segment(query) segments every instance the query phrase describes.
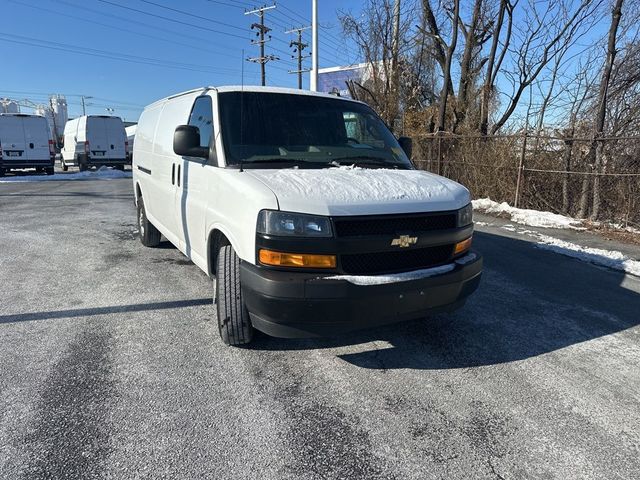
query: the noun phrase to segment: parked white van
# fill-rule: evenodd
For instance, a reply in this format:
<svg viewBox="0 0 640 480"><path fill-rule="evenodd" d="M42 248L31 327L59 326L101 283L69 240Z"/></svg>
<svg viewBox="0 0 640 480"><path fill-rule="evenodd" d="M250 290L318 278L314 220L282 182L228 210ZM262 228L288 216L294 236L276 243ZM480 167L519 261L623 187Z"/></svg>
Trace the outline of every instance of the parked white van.
<svg viewBox="0 0 640 480"><path fill-rule="evenodd" d="M276 337L333 336L345 331L419 317L460 307L480 283L482 256L470 250L473 228L470 195L466 188L446 178L415 169L409 159L411 146L410 139L396 139L370 107L363 103L323 94L267 87L209 87L178 94L147 106L139 119L134 152L133 181L141 240L148 247L158 246L163 235L215 281L218 328L223 341L234 346L251 341L254 328Z"/></svg>
<svg viewBox="0 0 640 480"><path fill-rule="evenodd" d="M62 169L67 172L69 166L76 165L82 172L90 167L111 166L121 169L130 162L128 156L128 147L124 124L118 116L89 115L76 118L68 121L65 126L64 133L64 144L61 151L62 157Z"/></svg>
<svg viewBox="0 0 640 480"><path fill-rule="evenodd" d="M125 128L127 138L128 152L128 157L129 163L133 163L131 161L133 154L133 148L135 141L135 136L137 128L137 124L131 125Z"/></svg>
<svg viewBox="0 0 640 480"><path fill-rule="evenodd" d="M49 175L54 174L55 151L46 117L17 113L19 114L0 114L0 176L11 170L33 168L41 172L45 172Z"/></svg>

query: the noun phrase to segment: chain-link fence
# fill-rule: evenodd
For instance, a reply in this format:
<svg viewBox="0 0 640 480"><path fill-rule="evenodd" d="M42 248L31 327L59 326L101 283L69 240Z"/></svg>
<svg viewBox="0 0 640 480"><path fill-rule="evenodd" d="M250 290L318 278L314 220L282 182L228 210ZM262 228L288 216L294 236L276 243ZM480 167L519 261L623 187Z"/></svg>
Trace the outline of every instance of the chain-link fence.
<svg viewBox="0 0 640 480"><path fill-rule="evenodd" d="M596 213L597 219L636 227L640 225L640 137L601 138L596 141L586 138L567 138L529 134L494 136L436 134L414 137L413 161L418 167L453 179L468 187L475 198L489 197L497 201L504 201L519 207L550 211L581 218L591 217Z"/></svg>

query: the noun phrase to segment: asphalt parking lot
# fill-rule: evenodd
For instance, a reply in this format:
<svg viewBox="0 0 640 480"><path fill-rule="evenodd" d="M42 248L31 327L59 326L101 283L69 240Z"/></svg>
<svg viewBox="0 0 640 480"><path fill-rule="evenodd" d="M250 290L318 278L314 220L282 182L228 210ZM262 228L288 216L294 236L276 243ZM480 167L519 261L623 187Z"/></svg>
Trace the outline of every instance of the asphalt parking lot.
<svg viewBox="0 0 640 480"><path fill-rule="evenodd" d="M477 479L640 479L640 279L536 248L531 242L503 235L499 230L484 226L475 236L475 247L486 256L482 285L464 308L454 314L329 339L283 340L260 335L250 350L225 347L218 338L210 279L167 242L156 249L143 248L137 237L130 179L103 181L58 181L0 185L0 479L120 478Z"/></svg>

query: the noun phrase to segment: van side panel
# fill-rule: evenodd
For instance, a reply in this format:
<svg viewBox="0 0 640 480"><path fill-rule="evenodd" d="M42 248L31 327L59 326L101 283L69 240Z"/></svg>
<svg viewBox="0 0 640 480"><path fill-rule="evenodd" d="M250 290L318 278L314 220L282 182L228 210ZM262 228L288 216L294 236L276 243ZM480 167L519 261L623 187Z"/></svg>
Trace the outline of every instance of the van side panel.
<svg viewBox="0 0 640 480"><path fill-rule="evenodd" d="M181 249L178 233L176 205L178 168L182 169L182 158L175 155L173 151L173 134L177 126L187 123L193 101L197 94L192 94L170 99L159 105L153 105L148 114L141 117L139 124L134 155L137 178L141 178L144 173L137 167L144 165L149 155L153 158L151 171L146 182L141 184L145 198L145 206L148 217L157 229L174 245ZM150 153L148 142L152 129L155 130ZM156 115L150 112L161 106Z"/></svg>
<svg viewBox="0 0 640 480"><path fill-rule="evenodd" d="M68 164L72 164L75 163L77 151L77 144L80 139L77 138L79 124L82 118L86 118L85 116L68 121L65 125L64 134L64 144L61 152L63 160Z"/></svg>
<svg viewBox="0 0 640 480"><path fill-rule="evenodd" d="M158 223L153 214L153 204L157 201L155 192L152 187L153 177L153 143L158 122L164 103L161 103L145 109L139 118L133 157L132 172L134 187L139 184L145 200L146 215L156 227Z"/></svg>

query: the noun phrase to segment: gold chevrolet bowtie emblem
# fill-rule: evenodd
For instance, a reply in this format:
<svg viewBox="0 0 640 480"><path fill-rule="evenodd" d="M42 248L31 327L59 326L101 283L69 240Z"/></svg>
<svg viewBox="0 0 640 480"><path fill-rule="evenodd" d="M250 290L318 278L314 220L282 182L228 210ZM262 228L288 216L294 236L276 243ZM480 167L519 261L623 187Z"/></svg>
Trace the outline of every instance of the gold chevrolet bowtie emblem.
<svg viewBox="0 0 640 480"><path fill-rule="evenodd" d="M416 237L412 237L408 235L401 235L397 238L394 238L391 243L392 246L398 246L402 248L405 247L409 247L409 246L417 243L418 238Z"/></svg>

